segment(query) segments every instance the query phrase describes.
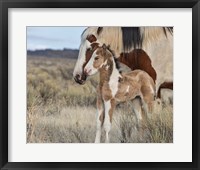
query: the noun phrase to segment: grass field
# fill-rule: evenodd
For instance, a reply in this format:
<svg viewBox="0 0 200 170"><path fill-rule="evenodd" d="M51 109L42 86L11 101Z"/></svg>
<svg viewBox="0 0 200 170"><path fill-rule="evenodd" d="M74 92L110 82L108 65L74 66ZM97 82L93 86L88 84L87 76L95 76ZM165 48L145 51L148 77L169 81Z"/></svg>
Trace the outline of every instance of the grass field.
<svg viewBox="0 0 200 170"><path fill-rule="evenodd" d="M75 63L75 60L71 59L58 58L28 57L27 68L27 143L93 143L95 138L96 124L96 87L98 83L98 75L89 79L86 84L81 86L74 82L72 75ZM135 117L128 103L118 105L115 112L114 111L112 126L110 134L111 139L109 140L113 143L169 143L173 142L173 110L172 105L163 106L163 109L154 114L145 123L142 129L142 132L137 129Z"/></svg>

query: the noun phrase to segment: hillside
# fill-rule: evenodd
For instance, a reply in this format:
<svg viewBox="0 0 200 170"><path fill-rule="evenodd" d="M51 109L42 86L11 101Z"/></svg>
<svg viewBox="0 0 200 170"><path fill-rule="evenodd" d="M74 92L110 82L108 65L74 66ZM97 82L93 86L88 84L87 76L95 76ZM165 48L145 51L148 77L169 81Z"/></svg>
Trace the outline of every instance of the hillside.
<svg viewBox="0 0 200 170"><path fill-rule="evenodd" d="M57 50L49 49L46 49L42 50L27 50L27 56L30 57L43 57L58 58L67 58L76 59L78 56L78 50L76 49L69 49Z"/></svg>

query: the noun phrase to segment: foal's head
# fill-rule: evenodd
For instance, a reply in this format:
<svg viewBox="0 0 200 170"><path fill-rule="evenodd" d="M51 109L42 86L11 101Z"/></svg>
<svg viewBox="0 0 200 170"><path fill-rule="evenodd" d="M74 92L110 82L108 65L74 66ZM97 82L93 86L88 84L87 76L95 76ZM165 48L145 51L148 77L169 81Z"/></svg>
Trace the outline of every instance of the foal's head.
<svg viewBox="0 0 200 170"><path fill-rule="evenodd" d="M107 47L104 43L102 47L98 47L94 52L92 55L92 56L89 61L86 65L84 71L85 74L89 76L90 75L92 75L98 72L99 69L103 67L108 66L109 61L111 61L113 56L113 54L109 48L110 47Z"/></svg>

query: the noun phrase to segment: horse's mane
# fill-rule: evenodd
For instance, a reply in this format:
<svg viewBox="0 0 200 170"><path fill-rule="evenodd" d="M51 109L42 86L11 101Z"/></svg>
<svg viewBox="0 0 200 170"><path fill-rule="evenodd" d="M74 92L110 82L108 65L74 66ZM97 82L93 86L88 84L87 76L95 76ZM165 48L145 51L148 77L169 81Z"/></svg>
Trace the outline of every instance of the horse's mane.
<svg viewBox="0 0 200 170"><path fill-rule="evenodd" d="M116 52L122 52L122 51L126 52L132 49L138 48L142 48L148 45L151 45L152 42L156 42L160 38L168 38L169 35L173 35L173 27L162 27L153 26L149 27L88 27L82 34L82 40L86 39L88 35L92 34L96 36L99 41L106 44L111 46Z"/></svg>
<svg viewBox="0 0 200 170"><path fill-rule="evenodd" d="M123 47L125 51L126 51L133 47L136 48L142 48L143 44L146 41L150 41L155 40L161 35L165 35L167 38L167 32L171 33L172 35L173 29L172 27L121 27L122 31L123 43Z"/></svg>
<svg viewBox="0 0 200 170"><path fill-rule="evenodd" d="M81 39L82 39L82 43L87 39L88 35L94 34L93 35L102 43L106 43L106 44L111 46L115 51L118 50L118 51L121 50L122 42L122 36L121 27L102 27L102 29L101 29L98 27L87 27L82 34Z"/></svg>

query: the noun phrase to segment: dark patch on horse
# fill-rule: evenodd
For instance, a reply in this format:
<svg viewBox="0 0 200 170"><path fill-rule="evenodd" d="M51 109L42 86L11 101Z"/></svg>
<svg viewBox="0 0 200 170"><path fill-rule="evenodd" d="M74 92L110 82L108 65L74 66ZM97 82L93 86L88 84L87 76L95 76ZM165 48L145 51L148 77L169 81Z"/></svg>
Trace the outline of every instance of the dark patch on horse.
<svg viewBox="0 0 200 170"><path fill-rule="evenodd" d="M97 41L97 38L92 34L90 35L88 35L86 39L87 40L91 43Z"/></svg>
<svg viewBox="0 0 200 170"><path fill-rule="evenodd" d="M166 27L171 34L173 34L173 27Z"/></svg>
<svg viewBox="0 0 200 170"><path fill-rule="evenodd" d="M147 54L144 50L140 49L136 49L128 53L121 53L119 59L120 62L126 65L133 70L140 69L147 72L152 78L154 80L154 84L155 83L157 76L156 72L151 63L150 57Z"/></svg>
<svg viewBox="0 0 200 170"><path fill-rule="evenodd" d="M159 86L159 88L157 93L157 97L160 98L161 98L161 89L165 88L173 90L173 82L165 82L163 83Z"/></svg>
<svg viewBox="0 0 200 170"><path fill-rule="evenodd" d="M121 27L123 40L123 47L124 52L128 52L128 50L132 48L132 47L140 49L141 47L142 49L143 41L143 35L141 33L141 27ZM171 32L169 33L173 34L173 27L162 27L164 33L167 38L167 32Z"/></svg>
<svg viewBox="0 0 200 170"><path fill-rule="evenodd" d="M98 27L97 31L97 35L101 35L99 34L103 31L103 27Z"/></svg>
<svg viewBox="0 0 200 170"><path fill-rule="evenodd" d="M166 37L167 37L166 27L165 29L163 26L163 31Z"/></svg>
<svg viewBox="0 0 200 170"><path fill-rule="evenodd" d="M140 29L139 27L121 27L123 40L123 44L124 52L126 52L132 47L137 48L141 48L142 46L143 37L141 36Z"/></svg>
<svg viewBox="0 0 200 170"><path fill-rule="evenodd" d="M163 31L167 39L167 31L172 34L173 34L173 27L163 27Z"/></svg>

